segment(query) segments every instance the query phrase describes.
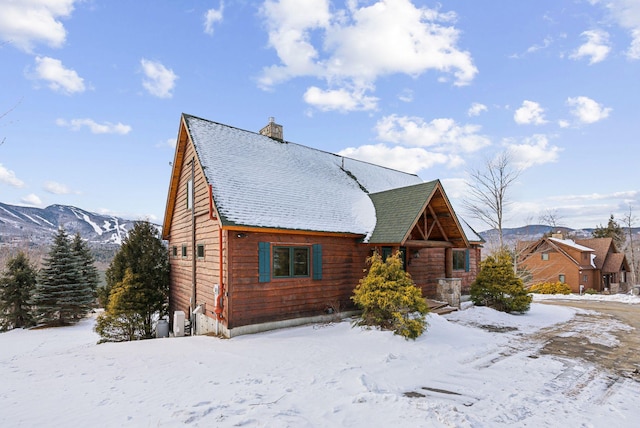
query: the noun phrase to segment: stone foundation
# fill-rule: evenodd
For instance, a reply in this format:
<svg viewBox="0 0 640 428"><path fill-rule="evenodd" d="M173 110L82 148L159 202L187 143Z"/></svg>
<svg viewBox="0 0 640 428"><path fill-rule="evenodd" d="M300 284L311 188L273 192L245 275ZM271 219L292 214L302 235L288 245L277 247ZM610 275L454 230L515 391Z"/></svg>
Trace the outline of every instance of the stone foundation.
<svg viewBox="0 0 640 428"><path fill-rule="evenodd" d="M442 301L447 302L450 306L460 308L461 288L461 284L462 282L460 278L438 278L437 293L437 298Z"/></svg>

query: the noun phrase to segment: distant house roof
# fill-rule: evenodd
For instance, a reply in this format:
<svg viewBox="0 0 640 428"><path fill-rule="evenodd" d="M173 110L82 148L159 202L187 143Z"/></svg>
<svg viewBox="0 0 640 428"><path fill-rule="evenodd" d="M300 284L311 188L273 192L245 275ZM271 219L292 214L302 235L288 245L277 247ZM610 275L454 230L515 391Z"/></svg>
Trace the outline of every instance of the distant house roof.
<svg viewBox="0 0 640 428"><path fill-rule="evenodd" d="M605 262L602 267L602 272L605 273L616 272L620 272L624 267L626 271L627 266L624 264L625 260L625 256L624 253L613 253L609 254Z"/></svg>
<svg viewBox="0 0 640 428"><path fill-rule="evenodd" d="M581 251L585 251L589 252L594 251L593 249L576 243L576 242L570 239L562 239L550 237L549 240L575 249Z"/></svg>
<svg viewBox="0 0 640 428"><path fill-rule="evenodd" d="M595 255L594 262L596 267L604 273L609 272L619 272L623 266L627 271L629 268L625 255L616 248L612 238L592 238L588 239L577 240L582 244L592 247Z"/></svg>
<svg viewBox="0 0 640 428"><path fill-rule="evenodd" d="M366 240L375 236L399 236L406 227L405 223L414 221L436 181L425 183L416 175L349 158L225 125L183 113L181 123L186 129L211 190L216 209L223 226L240 226L354 234L363 235ZM401 188L391 196L399 198L402 203L395 203L383 192ZM165 224L171 217L168 211L165 215ZM404 211L398 215L399 207ZM389 209L392 203L395 211Z"/></svg>

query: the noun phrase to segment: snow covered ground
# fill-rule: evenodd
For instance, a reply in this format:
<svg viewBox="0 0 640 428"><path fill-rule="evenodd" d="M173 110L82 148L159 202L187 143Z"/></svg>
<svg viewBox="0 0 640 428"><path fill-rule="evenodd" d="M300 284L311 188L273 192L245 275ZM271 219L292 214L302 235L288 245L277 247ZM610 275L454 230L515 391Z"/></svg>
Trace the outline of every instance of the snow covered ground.
<svg viewBox="0 0 640 428"><path fill-rule="evenodd" d="M485 308L472 307L447 316L429 315L430 330L414 343L388 333L352 327L349 322L293 328L224 340L212 337L169 338L127 343L95 345L99 337L92 331L94 320L89 318L72 327L26 331L17 329L0 335L0 427L122 426L139 427L203 426L288 427L528 427L635 427L640 419L640 382L630 378L613 376L586 363L536 353L537 346L527 337L540 329L572 319L576 309L533 303L531 311L525 315L508 315ZM627 297L627 304L640 303L638 297ZM498 327L494 333L478 325Z"/></svg>

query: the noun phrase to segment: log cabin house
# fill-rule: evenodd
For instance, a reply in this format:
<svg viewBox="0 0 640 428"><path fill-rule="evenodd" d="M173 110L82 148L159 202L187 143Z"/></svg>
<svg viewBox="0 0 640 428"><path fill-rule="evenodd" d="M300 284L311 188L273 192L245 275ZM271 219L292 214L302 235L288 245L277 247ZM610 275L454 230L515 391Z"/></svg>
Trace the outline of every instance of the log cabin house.
<svg viewBox="0 0 640 428"><path fill-rule="evenodd" d="M285 141L281 126L271 120L258 134L189 115L182 114L169 187L162 233L170 248L170 313L173 321L175 311L183 312L191 322L192 334L214 333L228 337L322 320L354 309L350 296L366 270L366 259L376 250L384 256L400 250L406 268L425 297L435 297L439 287L452 285L468 289L479 268L482 240L453 210L440 181L424 182L417 176Z"/></svg>
<svg viewBox="0 0 640 428"><path fill-rule="evenodd" d="M528 244L520 254L518 263L520 267L526 269L531 277L532 284L557 281L568 284L574 294L590 289L600 292L616 293L627 289L627 274L629 266L625 255L617 249L611 238L572 239L564 239L562 234L554 234Z"/></svg>

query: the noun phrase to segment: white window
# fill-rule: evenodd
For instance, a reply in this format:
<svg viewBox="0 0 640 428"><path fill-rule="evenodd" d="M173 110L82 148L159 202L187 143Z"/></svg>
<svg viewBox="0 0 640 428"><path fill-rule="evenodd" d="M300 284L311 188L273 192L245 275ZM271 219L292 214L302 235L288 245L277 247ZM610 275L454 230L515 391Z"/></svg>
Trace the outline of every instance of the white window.
<svg viewBox="0 0 640 428"><path fill-rule="evenodd" d="M187 183L187 210L191 210L193 207L193 182L190 178Z"/></svg>

